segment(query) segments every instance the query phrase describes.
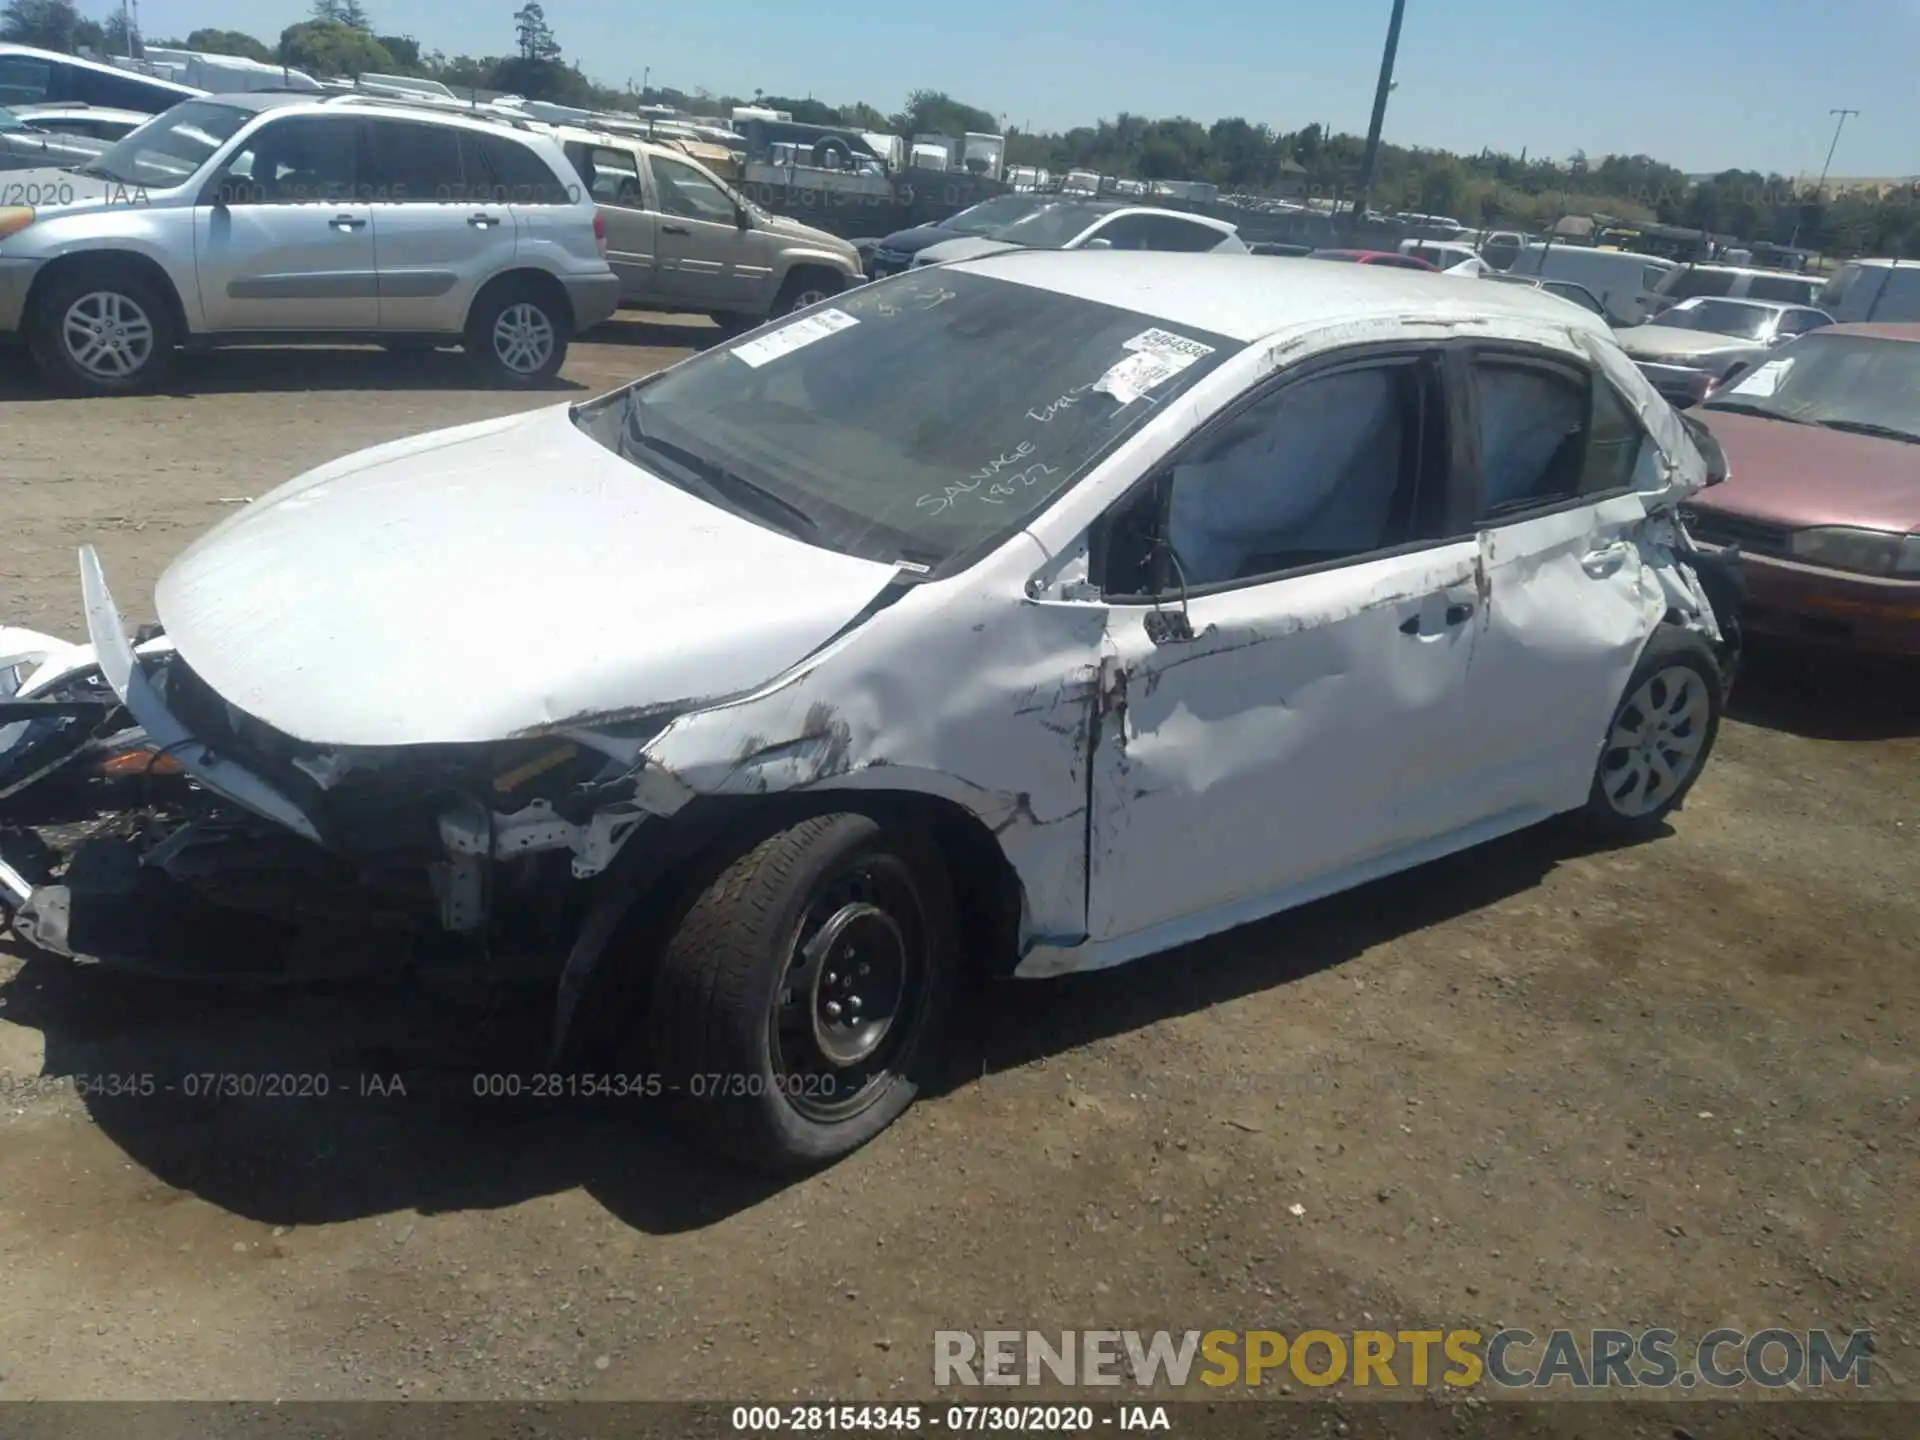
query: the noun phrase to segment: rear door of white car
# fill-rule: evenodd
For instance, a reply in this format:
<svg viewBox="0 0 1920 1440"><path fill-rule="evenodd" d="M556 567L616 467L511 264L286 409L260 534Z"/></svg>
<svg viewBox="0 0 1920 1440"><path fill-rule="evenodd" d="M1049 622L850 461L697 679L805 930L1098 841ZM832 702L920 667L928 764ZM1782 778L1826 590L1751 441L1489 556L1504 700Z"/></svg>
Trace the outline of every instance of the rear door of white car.
<svg viewBox="0 0 1920 1440"><path fill-rule="evenodd" d="M1127 953L1155 948L1154 940L1217 929L1340 885L1474 821L1479 801L1456 782L1479 741L1468 719L1467 690L1478 611L1475 538L1450 534L1449 516L1459 514L1460 420L1450 414L1441 347L1413 344L1334 354L1258 390L1208 427L1110 513L1098 532L1095 564L1110 610L1100 729L1092 758L1089 935Z"/></svg>
<svg viewBox="0 0 1920 1440"><path fill-rule="evenodd" d="M1471 691L1477 745L1469 780L1492 813L1549 815L1585 801L1607 724L1627 678L1666 605L1635 541L1649 520L1646 493L1663 483L1660 452L1607 378L1566 354L1518 345L1459 346L1448 359L1472 415L1473 507L1488 601L1476 624Z"/></svg>

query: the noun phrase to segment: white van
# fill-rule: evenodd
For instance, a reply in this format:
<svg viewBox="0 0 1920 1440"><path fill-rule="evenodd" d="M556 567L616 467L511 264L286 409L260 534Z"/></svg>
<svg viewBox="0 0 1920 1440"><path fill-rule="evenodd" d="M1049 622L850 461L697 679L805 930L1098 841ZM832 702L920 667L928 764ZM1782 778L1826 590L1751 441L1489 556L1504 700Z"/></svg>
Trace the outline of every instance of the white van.
<svg viewBox="0 0 1920 1440"><path fill-rule="evenodd" d="M1664 277L1655 295L1655 313L1683 300L1697 298L1723 298L1761 300L1799 305L1816 305L1824 280L1819 276L1766 268L1725 264L1684 264Z"/></svg>
<svg viewBox="0 0 1920 1440"><path fill-rule="evenodd" d="M1602 301L1609 319L1624 326L1644 323L1651 305L1653 294L1669 272L1680 268L1677 262L1658 257L1622 251L1597 249L1580 245L1535 243L1524 246L1507 273L1561 279L1579 283Z"/></svg>
<svg viewBox="0 0 1920 1440"><path fill-rule="evenodd" d="M1839 323L1920 323L1920 260L1864 259L1845 263L1825 284L1816 303Z"/></svg>
<svg viewBox="0 0 1920 1440"><path fill-rule="evenodd" d="M89 61L75 56L10 43L0 45L0 106L72 102L155 115L185 100L199 98L203 90Z"/></svg>

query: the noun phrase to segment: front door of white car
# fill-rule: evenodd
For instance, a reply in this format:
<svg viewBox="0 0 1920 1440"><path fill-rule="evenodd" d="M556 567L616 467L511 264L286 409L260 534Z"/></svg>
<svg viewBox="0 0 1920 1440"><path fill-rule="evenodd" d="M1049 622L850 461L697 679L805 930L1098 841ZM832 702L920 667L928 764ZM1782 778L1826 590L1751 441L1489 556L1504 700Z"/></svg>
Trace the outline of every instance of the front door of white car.
<svg viewBox="0 0 1920 1440"><path fill-rule="evenodd" d="M1470 533L1449 537L1458 449L1448 414L1439 346L1344 357L1264 390L1207 428L1157 476L1108 516L1100 568L1110 609L1100 728L1092 756L1089 938L1119 960L1201 931L1217 930L1346 883L1478 818L1477 800L1458 783L1478 743L1467 689L1482 600L1476 587L1477 542Z"/></svg>
<svg viewBox="0 0 1920 1440"><path fill-rule="evenodd" d="M359 121L345 116L303 115L269 119L252 131L209 183L194 210L194 253L204 325L209 332L369 330L378 322L378 296L371 206L360 196Z"/></svg>
<svg viewBox="0 0 1920 1440"><path fill-rule="evenodd" d="M1473 693L1481 744L1471 780L1491 812L1541 818L1585 802L1606 726L1644 646L1665 610L1661 587L1646 569L1637 538L1648 519L1648 497L1661 483L1661 455L1609 380L1569 357L1512 346L1468 346L1461 354L1458 375L1470 393L1470 440L1477 457L1477 515L1489 601L1473 656Z"/></svg>

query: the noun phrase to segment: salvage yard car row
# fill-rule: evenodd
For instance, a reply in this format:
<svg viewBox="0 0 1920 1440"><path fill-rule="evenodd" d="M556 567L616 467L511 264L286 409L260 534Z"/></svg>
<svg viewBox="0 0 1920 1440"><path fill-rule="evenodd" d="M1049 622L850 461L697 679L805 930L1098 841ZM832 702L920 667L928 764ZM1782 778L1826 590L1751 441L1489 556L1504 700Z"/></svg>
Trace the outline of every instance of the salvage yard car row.
<svg viewBox="0 0 1920 1440"><path fill-rule="evenodd" d="M490 380L512 386L540 385L560 370L570 336L607 318L622 303L709 314L736 330L837 293L859 275L858 256L846 242L756 209L690 157L642 140L428 107L388 97L257 92L183 102L76 167L8 172L0 220L0 332L24 339L44 374L67 388L99 395L152 387L186 345L375 341L395 347L462 345Z"/></svg>

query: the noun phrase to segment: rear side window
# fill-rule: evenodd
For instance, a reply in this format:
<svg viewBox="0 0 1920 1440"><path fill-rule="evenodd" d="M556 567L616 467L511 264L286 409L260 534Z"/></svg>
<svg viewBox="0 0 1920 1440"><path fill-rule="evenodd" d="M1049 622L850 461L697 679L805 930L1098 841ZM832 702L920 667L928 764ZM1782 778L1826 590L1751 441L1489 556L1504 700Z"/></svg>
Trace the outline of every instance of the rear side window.
<svg viewBox="0 0 1920 1440"><path fill-rule="evenodd" d="M565 147L567 156L597 203L638 210L645 208L644 191L636 159L629 151L570 142Z"/></svg>
<svg viewBox="0 0 1920 1440"><path fill-rule="evenodd" d="M1481 517L1490 518L1575 496L1580 491L1585 454L1589 399L1587 383L1566 369L1490 357L1475 363L1482 488Z"/></svg>
<svg viewBox="0 0 1920 1440"><path fill-rule="evenodd" d="M132 75L106 74L76 66L68 72L66 87L71 99L93 105L158 113L190 97L147 83Z"/></svg>
<svg viewBox="0 0 1920 1440"><path fill-rule="evenodd" d="M1757 275L1750 278L1748 293L1749 298L1804 304L1811 302L1816 286L1813 282L1784 276Z"/></svg>
<svg viewBox="0 0 1920 1440"><path fill-rule="evenodd" d="M0 105L13 106L46 102L50 97L52 70L48 62L31 56L15 54L0 55Z"/></svg>
<svg viewBox="0 0 1920 1440"><path fill-rule="evenodd" d="M469 187L477 194L482 194L498 203L537 205L566 205L576 202L583 187L563 184L541 157L528 147L504 136L462 131L460 137Z"/></svg>
<svg viewBox="0 0 1920 1440"><path fill-rule="evenodd" d="M372 170L365 180L375 200L390 203L446 203L462 196L467 183L462 164L459 132L450 127L374 118L368 125Z"/></svg>

